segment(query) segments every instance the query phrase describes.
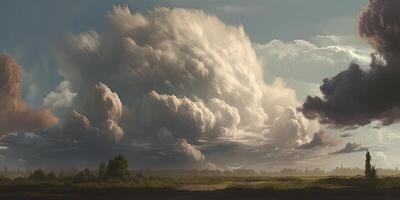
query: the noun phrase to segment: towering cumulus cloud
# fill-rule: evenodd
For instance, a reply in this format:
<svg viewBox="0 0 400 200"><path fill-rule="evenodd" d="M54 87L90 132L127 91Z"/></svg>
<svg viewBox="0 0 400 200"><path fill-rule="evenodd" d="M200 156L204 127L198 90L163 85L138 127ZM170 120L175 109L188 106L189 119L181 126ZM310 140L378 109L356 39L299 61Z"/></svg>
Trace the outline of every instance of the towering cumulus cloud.
<svg viewBox="0 0 400 200"><path fill-rule="evenodd" d="M58 123L58 119L52 115L48 110L36 110L29 108L27 104L22 100L20 95L21 73L22 73L21 69L13 58L7 55L0 55L0 108L0 136L3 136L11 132L23 131L30 132L35 132L40 131L54 124Z"/></svg>
<svg viewBox="0 0 400 200"><path fill-rule="evenodd" d="M123 102L130 107L141 105L144 96L149 96L151 90L161 95L174 95L178 98L185 97L194 101L200 101L204 104L208 104L211 99L217 99L235 107L242 117L241 124L261 124L265 122L267 116L259 105L262 98L261 70L250 42L246 36L242 27L234 27L226 25L213 16L209 16L197 10L158 8L144 16L139 14L131 14L127 7L117 7L107 16L110 27L108 32L101 34L92 31L78 36L72 37L70 41L60 52L62 60L61 71L64 77L70 82L73 89L79 92L86 91L88 87L100 81L115 89Z"/></svg>
<svg viewBox="0 0 400 200"><path fill-rule="evenodd" d="M242 27L226 25L217 18L198 10L182 9L157 8L145 14L132 14L127 7L116 7L107 16L107 24L103 32L90 31L82 34L69 37L58 49L61 74L69 84L72 93L77 95L74 100L75 110L67 118L63 129L64 135L86 143L93 137L110 137L117 143L126 144L130 147L141 147L154 154L145 159L158 161L166 159L178 166L183 159L191 163L213 165L207 161L208 155L203 152L214 153L201 144L205 141L211 145L232 141L231 145L248 145L249 137L262 141L277 141L277 147L290 149L309 141L309 134L316 131L303 115L292 108L299 105L294 91L286 87L282 79L278 79L271 85L266 85L263 80L261 68L251 44ZM267 142L258 146L263 149Z"/></svg>
<svg viewBox="0 0 400 200"><path fill-rule="evenodd" d="M400 85L400 2L396 0L370 0L369 5L362 11L359 21L359 33L376 51L371 60L370 68L367 70L362 70L359 65L354 63L346 70L331 78L325 79L322 86L320 87L323 97L308 97L304 104L302 109L304 114L310 118L319 118L322 123L326 123L336 127L356 127L361 125L365 125L375 120L379 121L384 125L392 124L400 119L400 95L397 91Z"/></svg>

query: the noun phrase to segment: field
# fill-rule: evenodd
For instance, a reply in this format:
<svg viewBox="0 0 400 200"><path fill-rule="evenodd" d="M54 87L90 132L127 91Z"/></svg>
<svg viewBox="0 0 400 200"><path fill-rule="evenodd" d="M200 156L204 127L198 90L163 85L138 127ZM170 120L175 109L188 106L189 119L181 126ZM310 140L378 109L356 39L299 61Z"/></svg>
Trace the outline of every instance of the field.
<svg viewBox="0 0 400 200"><path fill-rule="evenodd" d="M400 199L400 178L394 177L381 178L372 183L368 182L362 177L258 177L178 177L171 178L164 177L145 177L147 178L133 179L122 181L86 181L58 180L37 182L39 181L17 180L6 182L0 182L0 200L25 199L119 199L152 199L181 200L188 199L192 200L209 199L225 199L229 200L242 199L252 199L256 200L261 199L308 199L322 199L327 200L340 199L344 200L349 199L369 199L383 200Z"/></svg>

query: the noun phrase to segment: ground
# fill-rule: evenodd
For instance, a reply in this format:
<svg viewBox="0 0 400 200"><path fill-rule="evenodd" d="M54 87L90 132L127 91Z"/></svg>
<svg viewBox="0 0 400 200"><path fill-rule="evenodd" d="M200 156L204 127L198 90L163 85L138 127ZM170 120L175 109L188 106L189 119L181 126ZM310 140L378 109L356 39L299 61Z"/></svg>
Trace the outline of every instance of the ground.
<svg viewBox="0 0 400 200"><path fill-rule="evenodd" d="M381 178L373 183L367 182L363 177L351 177L349 178L341 177L276 177L186 177L182 178L148 178L136 179L125 181L88 181L84 182L68 181L48 181L44 182L16 181L5 183L0 183L0 200L25 199L51 199L110 199L114 200L119 199L153 199L178 200L225 199L233 200L237 199L256 200L260 199L267 200L285 199L328 200L352 200L356 199L379 200L389 200L400 199L400 178L394 177Z"/></svg>

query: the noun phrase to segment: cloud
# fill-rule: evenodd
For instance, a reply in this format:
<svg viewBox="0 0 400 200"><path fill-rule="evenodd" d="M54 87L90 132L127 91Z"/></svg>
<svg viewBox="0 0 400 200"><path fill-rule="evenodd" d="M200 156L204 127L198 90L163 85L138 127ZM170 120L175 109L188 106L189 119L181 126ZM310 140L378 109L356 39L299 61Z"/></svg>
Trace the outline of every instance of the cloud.
<svg viewBox="0 0 400 200"><path fill-rule="evenodd" d="M215 118L212 112L200 101L193 102L187 98L180 99L173 95L160 95L154 91L148 93L148 99L146 100L143 112L144 113L143 120L144 126L148 126L148 130L152 127L168 127L169 130L173 132L175 137L186 138L191 141L199 139L205 134L210 132L213 128L215 123Z"/></svg>
<svg viewBox="0 0 400 200"><path fill-rule="evenodd" d="M270 85L265 85L263 89L263 95L264 97L262 101L262 106L265 112L268 113L269 120L273 120L281 115L287 107L296 107L301 104L297 99L296 96L296 92L292 89L287 87L286 84L282 78L278 78L274 80L274 82Z"/></svg>
<svg viewBox="0 0 400 200"><path fill-rule="evenodd" d="M142 103L142 97L153 90L159 94L173 94L179 98L186 97L192 100L197 98L206 102L212 98L217 98L231 106L236 107L241 116L246 116L240 123L264 123L266 115L258 105L262 97L260 68L250 42L246 36L242 27L235 27L226 25L213 16L209 16L198 10L175 9L159 8L144 16L139 14L131 14L127 7L114 8L114 12L107 16L111 27L108 33L99 34L94 31L74 37L60 51L61 62L60 69L63 76L70 82L73 89L82 92L89 86L101 81L118 91L122 101L127 103L130 108ZM208 26L216 27L217 31L207 30ZM225 33L230 34L230 38L225 38ZM165 30L157 33L152 30ZM241 96L249 97L245 100Z"/></svg>
<svg viewBox="0 0 400 200"><path fill-rule="evenodd" d="M72 139L83 140L88 140L92 127L90 122L88 118L85 116L76 111L72 111L69 115L65 122L63 126L64 132L65 132L67 136L71 137Z"/></svg>
<svg viewBox="0 0 400 200"><path fill-rule="evenodd" d="M307 119L295 109L299 104L294 91L286 86L283 79L278 79L271 85L265 83L262 76L262 68L259 63L255 52L242 26L232 26L221 22L218 18L193 9L182 9L156 8L144 14L130 12L129 8L116 6L107 16L107 23L102 32L90 31L69 37L59 45L57 51L60 73L69 84L70 91L77 94L72 107L73 111L68 112L61 130L54 130L57 139L43 136L43 140L58 141L57 146L74 148L66 152L81 152L74 163L91 162L87 160L79 161L85 156L93 157L93 163L102 156L117 152L125 155L143 167L149 168L206 167L214 166L223 156L234 161L252 157L252 155L263 156L268 153L286 152L288 158L296 146L309 142L309 135L317 131L318 125ZM225 162L217 165L225 166ZM99 155L93 156L96 151Z"/></svg>
<svg viewBox="0 0 400 200"><path fill-rule="evenodd" d="M264 71L263 75L266 82L273 83L276 77L280 77L285 80L287 86L295 90L296 94L299 99L304 99L309 95L320 95L319 88L321 81L321 77L329 77L334 75L347 67L349 62L356 61L366 66L369 61L369 56L371 52L371 48L360 39L352 36L334 35L317 35L306 40L301 39L290 41L273 40L265 44L255 44L254 46L259 59Z"/></svg>
<svg viewBox="0 0 400 200"><path fill-rule="evenodd" d="M255 49L264 69L264 78L268 81L273 80L276 76L308 83L320 84L321 80L321 77L329 77L346 68L350 62L354 61L368 64L369 57L369 49L360 45L351 43L354 38L351 40L343 36L325 36L319 35L308 40L295 40L290 42L286 42L279 40L273 40L264 45L256 44Z"/></svg>
<svg viewBox="0 0 400 200"><path fill-rule="evenodd" d="M279 148L293 148L304 144L308 142L309 138L308 138L310 131L316 131L315 126L313 127L305 117L301 113L296 111L296 109L292 107L288 107L283 111L282 115L275 119L272 124L267 134L269 140L270 138L270 143Z"/></svg>
<svg viewBox="0 0 400 200"><path fill-rule="evenodd" d="M31 108L22 100L20 95L21 77L22 71L16 62L15 59L7 55L0 55L0 103L1 107L0 116L0 136L6 135L12 132L22 131L31 132L37 132L47 128L58 123L58 119L47 110L35 110Z"/></svg>
<svg viewBox="0 0 400 200"><path fill-rule="evenodd" d="M400 27L400 13L397 12L400 7L400 2L392 0L388 1L384 0L371 0L366 8L362 12L360 16L359 23L359 34L368 41L368 42L375 50L381 54L388 63L388 66L396 65L399 58L398 54L400 51L400 33L397 31Z"/></svg>
<svg viewBox="0 0 400 200"><path fill-rule="evenodd" d="M63 131L67 136L72 136L72 138L77 140L87 142L91 140L98 140L97 138L105 139L106 141L117 142L123 137L124 131L118 124L122 115L122 105L118 95L114 92L106 85L102 83L97 83L92 89L91 91L86 94L83 101L81 110L84 115L74 110L70 114L64 124Z"/></svg>
<svg viewBox="0 0 400 200"><path fill-rule="evenodd" d="M361 144L353 143L347 143L344 148L334 152L329 153L332 155L339 154L345 154L350 153L363 151L367 151L369 149L366 147L362 147Z"/></svg>
<svg viewBox="0 0 400 200"><path fill-rule="evenodd" d="M72 104L75 97L76 97L77 93L71 92L69 82L65 81L61 81L55 90L56 91L51 91L43 100L42 107L51 109L52 110L57 110L59 109L71 107Z"/></svg>
<svg viewBox="0 0 400 200"><path fill-rule="evenodd" d="M123 107L121 102L117 93L112 91L108 86L100 82L96 84L89 92L85 94L81 105L80 106L83 113L90 118L92 123L96 126L98 126L108 120L111 120L117 122L119 121L122 115L123 111Z"/></svg>
<svg viewBox="0 0 400 200"><path fill-rule="evenodd" d="M217 18L198 10L157 8L143 15L138 13L132 14L127 7L115 7L113 11L107 15L108 25L107 31L100 33L93 31L70 37L58 50L61 74L71 85L71 90L78 93L76 102L78 107L85 108L83 93L88 93L90 86L102 82L117 92L124 109L120 125L125 132L123 140L133 140L137 143L148 143L153 148L173 149L174 143L169 143L167 148L159 137L160 130L167 130L173 141L184 140L195 148L202 139L211 143L221 137L228 141L233 141L247 137L267 137L260 141L274 140L291 141L283 149L290 145L299 145L307 141L307 135L316 131L302 115L293 109L285 110L289 107L296 107L300 105L293 90L286 87L283 79L278 79L271 85L265 84L262 75L262 70L254 50L242 27L226 25ZM81 112L91 123L93 117ZM284 130L285 134L281 136L279 130ZM208 155L204 153L206 161ZM241 145L250 145L245 142Z"/></svg>
<svg viewBox="0 0 400 200"><path fill-rule="evenodd" d="M397 11L400 7L400 3L396 1L372 0L362 12L359 21L359 32L360 36L367 40L376 51L371 57L370 69L364 70L359 65L353 62L348 69L343 71L331 78L326 78L320 88L324 97L308 97L303 106L302 111L310 119L319 118L320 122L328 124L334 127L356 127L368 124L375 120L380 122L383 125L387 125L397 122L399 118L400 97L397 93L396 88L400 83L398 78L400 74L399 60L400 50L400 36L398 32L400 25L399 14Z"/></svg>
<svg viewBox="0 0 400 200"><path fill-rule="evenodd" d="M298 147L300 149L311 149L317 147L323 147L330 146L330 147L338 145L341 141L333 137L322 131L318 131L320 132L315 133L312 140L308 143L306 143Z"/></svg>
<svg viewBox="0 0 400 200"><path fill-rule="evenodd" d="M176 151L182 153L190 159L192 159L195 161L204 161L205 157L200 151L196 149L184 139L179 139L176 145Z"/></svg>
<svg viewBox="0 0 400 200"><path fill-rule="evenodd" d="M213 98L208 102L208 106L209 108L213 113L215 117L215 121L214 132L217 133L217 136L223 136L231 134L231 130L233 130L237 127L240 122L240 116L238 111L236 107L231 106L225 102L217 98Z"/></svg>

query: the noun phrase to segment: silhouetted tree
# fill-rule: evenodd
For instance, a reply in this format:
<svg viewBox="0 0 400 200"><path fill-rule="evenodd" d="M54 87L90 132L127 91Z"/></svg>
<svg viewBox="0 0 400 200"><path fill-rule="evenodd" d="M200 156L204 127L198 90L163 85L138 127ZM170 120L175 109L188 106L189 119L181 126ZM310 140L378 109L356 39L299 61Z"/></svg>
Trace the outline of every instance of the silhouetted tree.
<svg viewBox="0 0 400 200"><path fill-rule="evenodd" d="M365 169L365 177L368 179L372 178L371 177L372 172L370 171L372 171L371 164L371 157L369 152L368 149L366 154Z"/></svg>
<svg viewBox="0 0 400 200"><path fill-rule="evenodd" d="M366 155L365 168L365 177L370 180L372 179L376 179L377 177L377 171L375 167L371 165L371 161L372 159L370 154L368 150L367 151Z"/></svg>
<svg viewBox="0 0 400 200"><path fill-rule="evenodd" d="M107 168L107 176L111 177L115 177L122 178L126 177L129 175L128 166L128 161L121 155L119 155L114 158L109 160Z"/></svg>

